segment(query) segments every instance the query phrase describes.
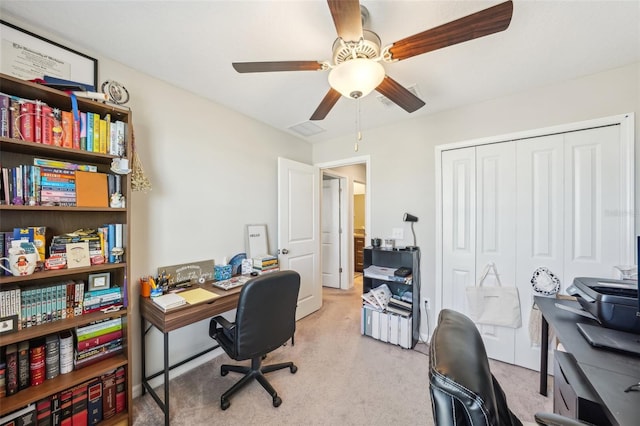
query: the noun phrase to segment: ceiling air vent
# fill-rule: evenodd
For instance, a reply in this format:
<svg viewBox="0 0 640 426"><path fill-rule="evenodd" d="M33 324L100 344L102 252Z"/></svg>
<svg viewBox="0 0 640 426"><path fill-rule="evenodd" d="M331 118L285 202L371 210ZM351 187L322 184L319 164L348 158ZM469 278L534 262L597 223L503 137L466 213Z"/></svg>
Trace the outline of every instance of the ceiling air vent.
<svg viewBox="0 0 640 426"><path fill-rule="evenodd" d="M326 130L311 121L305 121L307 122L300 123L289 127L290 130L302 136L307 137L315 135L321 133Z"/></svg>
<svg viewBox="0 0 640 426"><path fill-rule="evenodd" d="M397 107L397 105L392 101L390 99L383 95L377 95L377 100L381 102L386 108ZM421 97L418 92L417 87L415 84L410 86L406 87L408 91L412 93L414 95L419 98L421 98Z"/></svg>

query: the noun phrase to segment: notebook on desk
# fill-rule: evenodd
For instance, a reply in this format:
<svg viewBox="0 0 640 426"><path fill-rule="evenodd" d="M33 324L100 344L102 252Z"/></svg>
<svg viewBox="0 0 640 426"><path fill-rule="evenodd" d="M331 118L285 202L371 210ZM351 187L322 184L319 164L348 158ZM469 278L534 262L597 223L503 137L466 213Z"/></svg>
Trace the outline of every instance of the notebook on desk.
<svg viewBox="0 0 640 426"><path fill-rule="evenodd" d="M615 350L638 356L640 357L640 335L607 328L600 326L581 323L577 323L578 329L588 343L595 347Z"/></svg>

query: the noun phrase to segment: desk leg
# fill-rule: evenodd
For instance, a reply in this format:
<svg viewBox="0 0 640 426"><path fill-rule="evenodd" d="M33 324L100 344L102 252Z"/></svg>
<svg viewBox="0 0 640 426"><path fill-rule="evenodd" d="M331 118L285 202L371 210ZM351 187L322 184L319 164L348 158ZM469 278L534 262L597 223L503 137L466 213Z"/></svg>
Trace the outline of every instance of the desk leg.
<svg viewBox="0 0 640 426"><path fill-rule="evenodd" d="M141 379L142 387L142 395L145 395L146 391L146 354L145 339L146 335L145 330L145 320L141 315L140 319L141 339L141 371L142 375Z"/></svg>
<svg viewBox="0 0 640 426"><path fill-rule="evenodd" d="M547 396L547 389L548 367L548 333L549 325L543 314L542 318L541 331L541 341L540 364L540 388L539 393L544 396Z"/></svg>
<svg viewBox="0 0 640 426"><path fill-rule="evenodd" d="M164 336L164 402L165 426L169 426L169 409L170 405L169 396L169 373L170 369L169 364L169 333L165 331Z"/></svg>

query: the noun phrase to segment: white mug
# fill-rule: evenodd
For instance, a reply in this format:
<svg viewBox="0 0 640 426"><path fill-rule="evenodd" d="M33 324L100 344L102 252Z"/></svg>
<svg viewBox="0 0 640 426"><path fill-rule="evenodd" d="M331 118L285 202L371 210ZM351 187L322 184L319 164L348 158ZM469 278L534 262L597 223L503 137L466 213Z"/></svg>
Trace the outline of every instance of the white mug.
<svg viewBox="0 0 640 426"><path fill-rule="evenodd" d="M9 256L7 257L0 258L0 262L8 261L10 269L0 264L0 267L15 276L21 276L30 275L34 273L37 263L39 260L39 255L33 243L23 243L17 247L15 245L9 249ZM27 244L27 248L23 246Z"/></svg>

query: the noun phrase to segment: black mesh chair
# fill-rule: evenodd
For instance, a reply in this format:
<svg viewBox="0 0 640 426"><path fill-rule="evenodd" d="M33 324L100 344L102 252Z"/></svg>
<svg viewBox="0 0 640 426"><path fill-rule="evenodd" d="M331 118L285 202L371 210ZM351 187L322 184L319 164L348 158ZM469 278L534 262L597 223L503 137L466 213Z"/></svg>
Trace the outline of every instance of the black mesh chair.
<svg viewBox="0 0 640 426"><path fill-rule="evenodd" d="M242 378L222 395L220 400L221 408L225 411L230 405L229 398L255 378L273 398L273 407L277 407L283 402L263 374L289 367L291 373L296 373L297 367L291 362L262 366L262 359L270 352L280 347L293 337L295 330L295 318L300 282L299 273L292 271L280 271L259 276L245 283L240 293L235 322L231 323L221 316L214 317L210 322L209 333L232 359L239 361L251 360L251 366L221 365L221 375L226 376L229 371L245 374Z"/></svg>
<svg viewBox="0 0 640 426"><path fill-rule="evenodd" d="M490 370L485 348L479 332L474 323L464 315L452 310L445 309L440 312L437 325L430 344L429 371L429 382L433 414L436 425L501 426L520 426L523 424L508 408L505 394ZM553 413L537 413L534 420L541 425L559 425L576 426L585 424Z"/></svg>

